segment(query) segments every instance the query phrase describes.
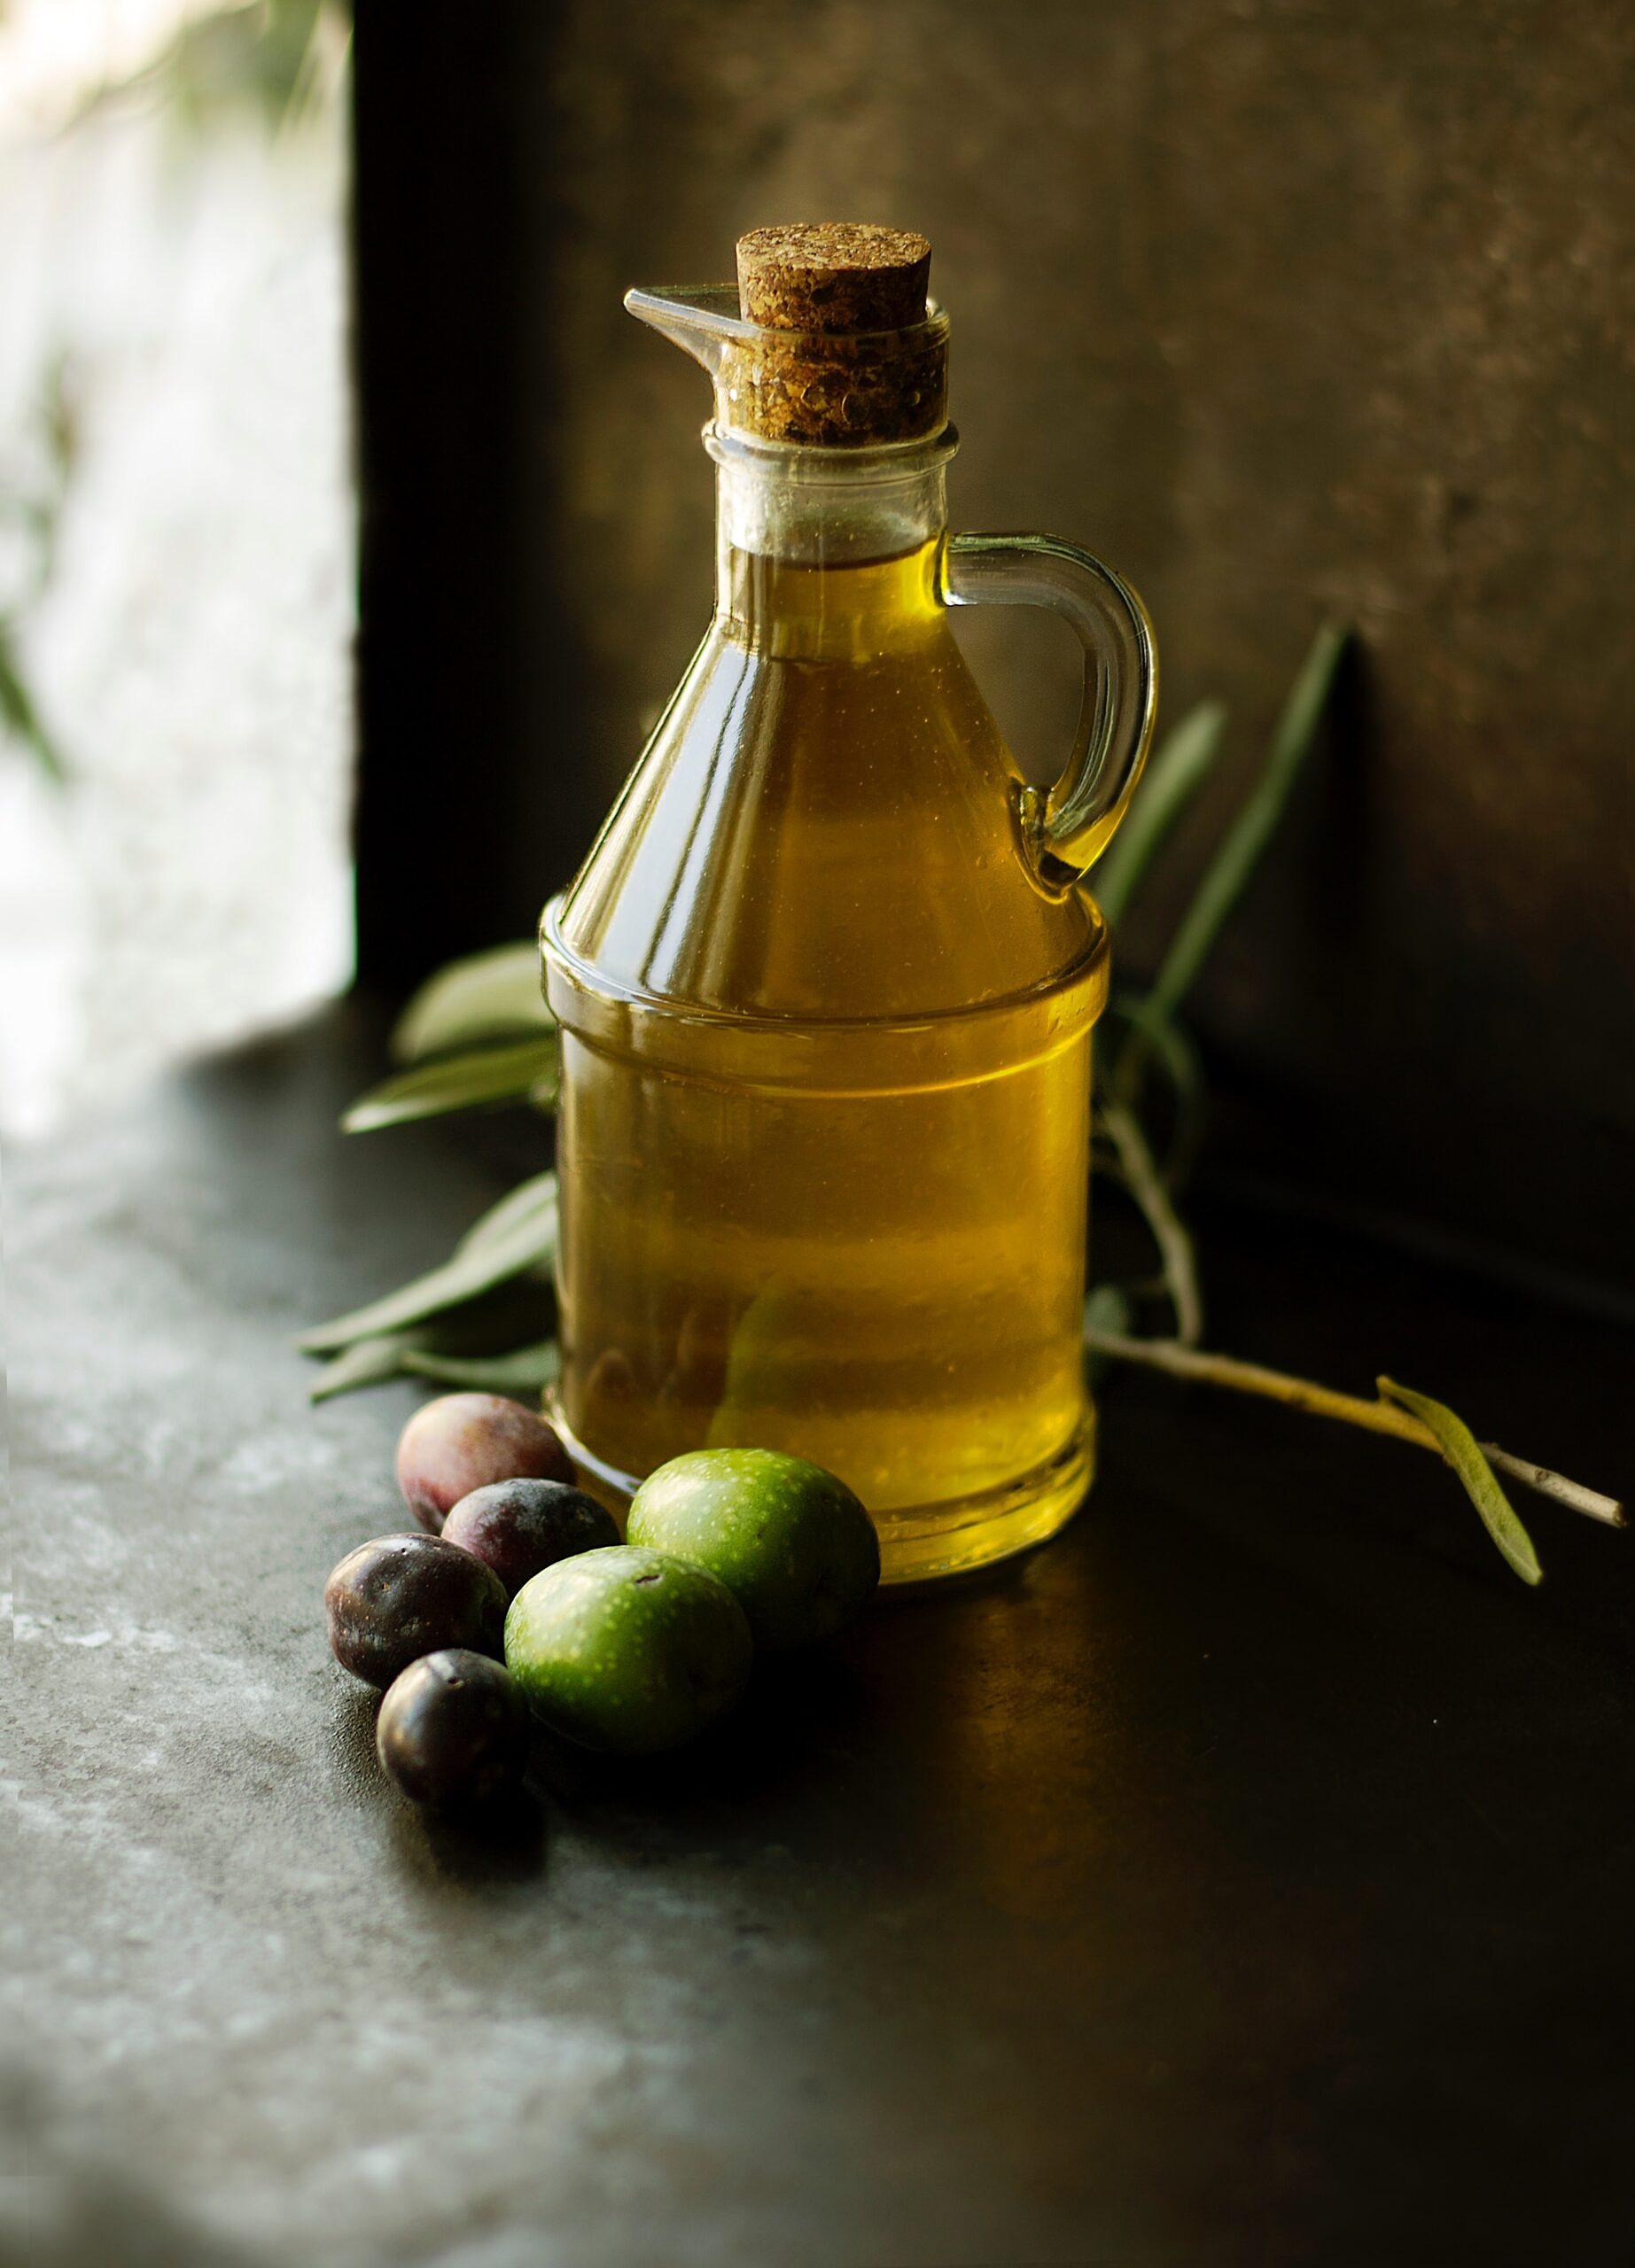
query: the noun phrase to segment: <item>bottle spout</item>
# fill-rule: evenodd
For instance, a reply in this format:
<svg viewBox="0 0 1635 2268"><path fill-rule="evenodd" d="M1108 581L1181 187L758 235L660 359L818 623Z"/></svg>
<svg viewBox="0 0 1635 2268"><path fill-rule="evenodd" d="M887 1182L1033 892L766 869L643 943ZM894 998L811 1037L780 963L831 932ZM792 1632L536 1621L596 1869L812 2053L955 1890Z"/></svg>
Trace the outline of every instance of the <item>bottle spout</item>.
<svg viewBox="0 0 1635 2268"><path fill-rule="evenodd" d="M672 287L633 288L626 292L623 304L628 312L689 353L716 381L720 380L729 345L753 340L757 329L741 317L737 289L732 284L694 288Z"/></svg>

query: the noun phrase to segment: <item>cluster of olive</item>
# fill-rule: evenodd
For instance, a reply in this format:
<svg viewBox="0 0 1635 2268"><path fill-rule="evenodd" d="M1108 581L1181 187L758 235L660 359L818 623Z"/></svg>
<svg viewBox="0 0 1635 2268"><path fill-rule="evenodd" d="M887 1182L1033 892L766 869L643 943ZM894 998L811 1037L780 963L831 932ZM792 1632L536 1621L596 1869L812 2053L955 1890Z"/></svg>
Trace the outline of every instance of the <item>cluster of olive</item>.
<svg viewBox="0 0 1635 2268"><path fill-rule="evenodd" d="M398 1448L397 1481L422 1530L378 1537L346 1555L324 1587L331 1646L342 1666L385 1691L377 1723L377 1750L386 1774L417 1803L483 1800L519 1780L528 1759L531 1715L581 1745L634 1755L678 1746L720 1717L743 1693L755 1650L785 1650L831 1635L860 1612L879 1581L878 1539L860 1503L835 1476L799 1458L754 1449L697 1451L672 1460L642 1485L631 1504L625 1542L607 1509L573 1485L573 1466L554 1430L524 1405L491 1394L455 1394L427 1403L408 1424Z"/></svg>

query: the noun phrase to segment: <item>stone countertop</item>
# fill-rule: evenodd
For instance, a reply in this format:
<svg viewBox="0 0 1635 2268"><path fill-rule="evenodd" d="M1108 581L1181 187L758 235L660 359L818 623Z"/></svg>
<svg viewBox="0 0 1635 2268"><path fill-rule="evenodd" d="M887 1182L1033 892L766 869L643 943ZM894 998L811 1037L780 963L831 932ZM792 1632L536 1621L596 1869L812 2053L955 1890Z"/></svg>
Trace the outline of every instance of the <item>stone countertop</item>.
<svg viewBox="0 0 1635 2268"><path fill-rule="evenodd" d="M1104 1472L1086 1511L1055 1545L963 1586L891 1601L823 1659L767 1674L728 1731L661 1769L541 1754L536 1798L487 1829L427 1826L378 1779L368 1696L330 1662L321 1624L323 1576L354 1542L400 1525L390 1452L415 1394L394 1386L309 1410L291 1333L432 1262L499 1186L480 1140L431 1128L340 1142L333 1110L373 1068L354 1019L341 1016L190 1076L12 1170L5 1273L17 1577L5 1779L14 1816L7 1897L0 2259L35 2264L455 2264L467 2268L1013 2268L1042 2264L1625 2260L1635 2228L1627 2177L1635 2005L1635 1542L1521 1497L1550 1579L1529 1594L1487 1546L1452 1477L1412 1449L1150 1377L1119 1378L1106 1395ZM1394 1257L1234 1216L1211 1223L1205 1248L1218 1342L1364 1391L1380 1367L1455 1401L1483 1433L1615 1491L1629 1485L1627 1349L1604 1327L1516 1306Z"/></svg>

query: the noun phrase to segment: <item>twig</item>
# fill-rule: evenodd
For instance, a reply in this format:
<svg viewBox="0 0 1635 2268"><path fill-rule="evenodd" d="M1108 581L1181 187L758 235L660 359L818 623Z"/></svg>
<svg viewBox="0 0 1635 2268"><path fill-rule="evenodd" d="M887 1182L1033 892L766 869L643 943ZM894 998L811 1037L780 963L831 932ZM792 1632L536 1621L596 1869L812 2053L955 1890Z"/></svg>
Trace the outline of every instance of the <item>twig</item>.
<svg viewBox="0 0 1635 2268"><path fill-rule="evenodd" d="M1137 1118L1125 1102L1103 1098L1098 1111L1099 1122L1116 1146L1125 1186L1145 1216L1161 1256L1165 1286L1174 1312L1178 1341L1185 1348L1195 1348L1203 1332L1203 1315L1193 1239L1175 1209Z"/></svg>
<svg viewBox="0 0 1635 2268"><path fill-rule="evenodd" d="M1390 1402L1350 1395L1293 1376L1172 1341L1139 1339L1086 1329L1085 1344L1102 1356L1143 1364L1178 1377L1271 1398L1309 1413L1348 1423L1443 1453L1435 1434L1417 1418ZM1626 1525L1623 1505L1616 1500L1484 1441L1480 1448L1492 1464L1541 1494L1603 1524L1619 1528Z"/></svg>
<svg viewBox="0 0 1635 2268"><path fill-rule="evenodd" d="M1492 1442L1480 1442L1480 1448L1491 1464L1544 1495L1603 1524L1622 1528L1628 1525L1622 1503L1553 1472L1511 1454Z"/></svg>

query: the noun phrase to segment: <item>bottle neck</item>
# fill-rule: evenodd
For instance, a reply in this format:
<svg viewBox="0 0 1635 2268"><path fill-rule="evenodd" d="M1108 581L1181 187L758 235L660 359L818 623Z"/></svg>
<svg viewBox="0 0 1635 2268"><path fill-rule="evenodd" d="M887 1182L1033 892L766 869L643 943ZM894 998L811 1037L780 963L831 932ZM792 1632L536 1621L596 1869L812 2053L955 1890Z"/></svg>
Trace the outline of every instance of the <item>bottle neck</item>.
<svg viewBox="0 0 1635 2268"><path fill-rule="evenodd" d="M717 465L717 624L736 642L797 655L858 657L934 621L939 611L935 579L946 526L946 468L957 443L951 428L931 440L858 451L757 443L707 427L705 443Z"/></svg>

